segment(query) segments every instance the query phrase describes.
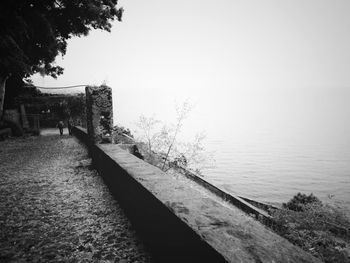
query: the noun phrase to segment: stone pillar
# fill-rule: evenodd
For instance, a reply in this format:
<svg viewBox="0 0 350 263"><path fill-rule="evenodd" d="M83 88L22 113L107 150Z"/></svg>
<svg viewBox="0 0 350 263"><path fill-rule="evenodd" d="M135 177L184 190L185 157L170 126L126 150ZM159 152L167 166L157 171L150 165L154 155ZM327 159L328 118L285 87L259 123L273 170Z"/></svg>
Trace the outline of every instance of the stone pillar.
<svg viewBox="0 0 350 263"><path fill-rule="evenodd" d="M20 107L20 112L21 116L22 124L23 129L29 129L29 123L26 113L24 104L21 104Z"/></svg>
<svg viewBox="0 0 350 263"><path fill-rule="evenodd" d="M113 120L112 97L112 92L111 88L104 85L100 86L86 86L86 105L87 127L89 137L91 142L98 143L112 143Z"/></svg>

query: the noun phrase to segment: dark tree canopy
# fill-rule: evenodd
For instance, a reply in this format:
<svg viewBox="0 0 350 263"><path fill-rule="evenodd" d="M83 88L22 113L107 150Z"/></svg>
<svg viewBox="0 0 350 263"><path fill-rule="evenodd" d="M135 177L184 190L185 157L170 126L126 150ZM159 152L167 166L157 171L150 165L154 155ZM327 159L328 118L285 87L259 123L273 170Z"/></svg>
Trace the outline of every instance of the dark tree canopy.
<svg viewBox="0 0 350 263"><path fill-rule="evenodd" d="M63 72L62 68L53 64L57 55L66 53L67 40L73 36L78 36L87 35L91 29L99 29L110 31L111 27L111 22L116 19L120 20L124 9L116 7L118 0L0 0L0 77L5 77L12 74L18 75L22 77L27 77L37 72L55 77Z"/></svg>
<svg viewBox="0 0 350 263"><path fill-rule="evenodd" d="M20 77L16 75L13 75L7 80L6 85L6 94L4 102L4 108L6 109L10 109L19 108L17 107L21 104L17 103L19 102L18 98L21 97L32 97L39 96L41 95L41 91L34 86L30 87L28 86L24 86L24 81Z"/></svg>

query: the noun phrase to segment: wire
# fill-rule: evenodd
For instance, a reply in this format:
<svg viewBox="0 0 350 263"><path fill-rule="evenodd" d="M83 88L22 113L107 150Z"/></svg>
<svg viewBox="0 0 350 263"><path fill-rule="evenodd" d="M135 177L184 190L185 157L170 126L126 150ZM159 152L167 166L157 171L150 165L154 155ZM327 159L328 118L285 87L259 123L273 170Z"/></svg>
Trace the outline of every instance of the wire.
<svg viewBox="0 0 350 263"><path fill-rule="evenodd" d="M59 87L43 87L34 85L26 84L25 83L24 87L33 87L41 89L53 90L56 89L68 89L78 87L85 87L90 85L75 85L71 86Z"/></svg>

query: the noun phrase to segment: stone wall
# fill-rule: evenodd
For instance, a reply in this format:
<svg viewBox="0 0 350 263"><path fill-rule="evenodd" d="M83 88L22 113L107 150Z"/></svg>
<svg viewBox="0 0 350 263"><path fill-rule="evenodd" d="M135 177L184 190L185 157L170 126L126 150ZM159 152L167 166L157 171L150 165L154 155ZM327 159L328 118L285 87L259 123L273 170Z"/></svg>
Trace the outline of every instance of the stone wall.
<svg viewBox="0 0 350 263"><path fill-rule="evenodd" d="M320 262L318 260L273 232L238 208L213 196L196 183L166 174L159 169L137 158L114 144L88 144L94 164L112 192L123 207L131 221L157 262L258 262L269 263L273 262L306 263ZM72 132L85 143L89 140L85 130L75 127Z"/></svg>
<svg viewBox="0 0 350 263"><path fill-rule="evenodd" d="M3 119L9 121L10 121L16 124L20 127L21 127L21 117L19 112L18 109L8 109L4 111Z"/></svg>
<svg viewBox="0 0 350 263"><path fill-rule="evenodd" d="M112 92L111 88L104 85L100 86L86 86L86 102L87 124L87 128L90 139L91 142L98 143L111 142L112 140L113 119L112 96Z"/></svg>
<svg viewBox="0 0 350 263"><path fill-rule="evenodd" d="M17 110L19 109L8 109L4 111L3 120L6 124L7 126L11 128L13 135L18 136L24 135L23 134L23 129L21 123L21 119L20 112Z"/></svg>

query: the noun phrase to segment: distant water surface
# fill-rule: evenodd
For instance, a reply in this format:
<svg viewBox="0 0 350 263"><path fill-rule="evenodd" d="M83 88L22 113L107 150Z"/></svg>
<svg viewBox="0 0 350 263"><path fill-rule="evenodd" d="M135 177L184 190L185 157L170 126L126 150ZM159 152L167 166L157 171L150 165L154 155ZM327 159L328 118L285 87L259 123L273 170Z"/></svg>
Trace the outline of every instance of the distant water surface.
<svg viewBox="0 0 350 263"><path fill-rule="evenodd" d="M298 192L307 193L313 193L324 201L331 202L340 201L350 209L350 88L325 88L323 89L304 89L265 93L238 97L228 96L214 105L209 109L216 115L208 120L206 128L208 132L206 149L212 152L216 162L215 166L206 168L204 174L206 178L227 191L261 201L275 203L285 202Z"/></svg>
<svg viewBox="0 0 350 263"><path fill-rule="evenodd" d="M273 203L285 202L298 192L309 194L313 193L324 201L333 203L337 200L350 209L350 149L349 145L320 144L315 144L311 140L307 143L288 141L279 141L265 134L249 140L245 137L233 136L229 139L219 139L207 141L206 148L211 151L215 160L215 166L204 169L203 173L206 179L225 190L231 193L264 202Z"/></svg>

